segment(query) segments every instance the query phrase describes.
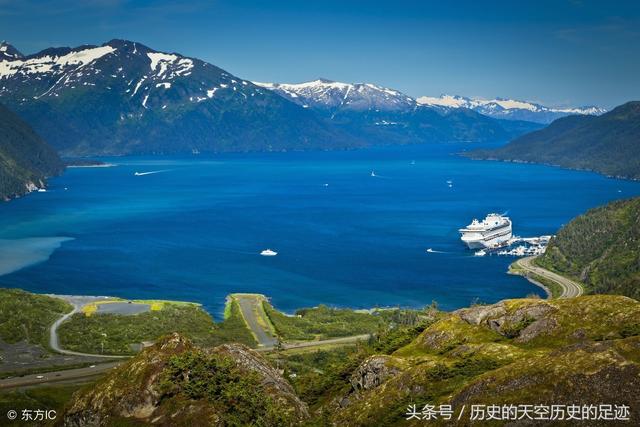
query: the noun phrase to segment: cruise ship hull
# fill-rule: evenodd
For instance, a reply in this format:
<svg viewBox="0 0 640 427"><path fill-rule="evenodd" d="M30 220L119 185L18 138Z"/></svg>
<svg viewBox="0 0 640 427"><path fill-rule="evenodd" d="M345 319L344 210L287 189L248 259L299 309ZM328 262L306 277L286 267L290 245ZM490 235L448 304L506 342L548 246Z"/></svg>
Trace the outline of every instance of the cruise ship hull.
<svg viewBox="0 0 640 427"><path fill-rule="evenodd" d="M476 249L495 248L500 246L504 244L509 241L512 237L512 233L509 229L509 231L503 234L488 238L480 237L473 238L469 239L462 238L462 241L467 245L469 249Z"/></svg>
<svg viewBox="0 0 640 427"><path fill-rule="evenodd" d="M494 214L490 214L481 222L474 220L470 225L463 229L460 229L461 234L461 240L471 249L477 249L496 248L502 246L512 238L512 224L509 218Z"/></svg>

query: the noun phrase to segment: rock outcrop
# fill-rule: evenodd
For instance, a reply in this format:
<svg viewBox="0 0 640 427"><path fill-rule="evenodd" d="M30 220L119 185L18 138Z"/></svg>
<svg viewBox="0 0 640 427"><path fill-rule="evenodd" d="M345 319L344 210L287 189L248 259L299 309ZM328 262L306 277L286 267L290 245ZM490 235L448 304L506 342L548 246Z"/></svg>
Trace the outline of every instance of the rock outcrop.
<svg viewBox="0 0 640 427"><path fill-rule="evenodd" d="M379 386L386 380L400 372L399 368L390 364L390 356L381 355L370 357L358 367L351 377L350 382L353 388L356 392L360 390L369 390Z"/></svg>
<svg viewBox="0 0 640 427"><path fill-rule="evenodd" d="M427 327L414 341L387 356L370 356L353 373L350 380L353 391L328 412L334 425L364 426L377 425L470 425L468 413L460 421L436 419L426 421L422 418L406 420L413 404L421 417L424 405L450 405L459 412L463 405L469 410L470 405L546 404L551 405L625 405L631 414L629 425L637 424L640 399L634 390L640 389L640 302L625 297L600 295L561 300L520 299L503 301L491 305L477 306L442 315L440 319ZM528 425L525 419L507 425ZM584 425L607 425L602 422Z"/></svg>
<svg viewBox="0 0 640 427"><path fill-rule="evenodd" d="M510 338L516 338L517 342L527 342L542 334L550 333L558 324L552 316L558 309L550 303L540 300L525 304L515 308L507 306L507 302L503 301L496 304L484 306L477 306L459 310L454 313L468 323L476 325L484 325L503 336Z"/></svg>
<svg viewBox="0 0 640 427"><path fill-rule="evenodd" d="M62 425L71 427L108 426L126 423L137 423L165 426L187 425L192 426L218 426L256 421L263 425L295 425L308 417L307 407L295 394L292 388L266 360L245 346L238 344L227 344L211 349L200 349L175 332L116 369L91 389L75 396L63 416ZM241 410L233 410L234 404L242 405Z"/></svg>

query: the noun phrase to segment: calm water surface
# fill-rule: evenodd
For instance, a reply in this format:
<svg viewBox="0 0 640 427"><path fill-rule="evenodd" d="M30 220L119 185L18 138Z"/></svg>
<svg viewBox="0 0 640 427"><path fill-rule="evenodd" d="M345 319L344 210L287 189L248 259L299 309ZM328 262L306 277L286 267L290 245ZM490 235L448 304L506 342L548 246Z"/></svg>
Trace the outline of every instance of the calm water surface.
<svg viewBox="0 0 640 427"><path fill-rule="evenodd" d="M447 145L323 153L290 153L179 158L148 158L130 157L111 159L118 167L72 169L50 182L50 190L0 205L0 246L17 248L12 258L21 258L16 265L31 265L0 277L0 285L47 293L109 295L136 298L166 298L201 302L217 318L222 312L225 295L232 292L257 292L269 295L277 307L286 311L322 303L338 306L363 307L396 305L418 307L436 300L442 308L454 309L477 301L490 302L542 292L522 278L505 274L510 257L476 257L459 242L458 228L489 212L508 212L514 222L514 233L523 236L551 234L577 214L610 200L640 194L640 183L609 179L595 174L534 165L472 161L452 154L470 146ZM44 243L35 246L32 265L28 249L39 238L48 238L51 256L43 258ZM279 253L276 257L261 257L258 252L269 247ZM134 172L161 172L139 176ZM441 253L426 253L428 247Z"/></svg>

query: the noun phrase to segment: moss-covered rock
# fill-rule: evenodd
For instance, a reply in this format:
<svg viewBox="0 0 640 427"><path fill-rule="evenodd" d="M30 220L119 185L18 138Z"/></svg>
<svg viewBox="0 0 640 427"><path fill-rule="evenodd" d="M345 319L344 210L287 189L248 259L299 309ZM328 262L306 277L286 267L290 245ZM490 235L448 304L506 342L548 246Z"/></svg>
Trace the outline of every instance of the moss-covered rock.
<svg viewBox="0 0 640 427"><path fill-rule="evenodd" d="M640 388L640 302L621 296L598 295L561 300L518 299L502 301L494 305L477 306L450 313L428 327L410 344L394 352L392 357L370 357L355 370L354 375L359 381L352 382L353 390L340 400L341 405L332 409L332 422L336 425L364 426L377 425L407 425L405 414L409 405L450 404L455 408L471 404L594 404L609 403L629 406L632 413L640 411L640 398L635 391ZM459 425L468 425L468 417ZM425 421L415 421L417 426Z"/></svg>
<svg viewBox="0 0 640 427"><path fill-rule="evenodd" d="M186 425L193 426L260 425L267 426L296 425L308 417L307 407L295 394L292 388L266 360L245 346L237 344L226 344L210 349L202 349L193 345L190 341L177 334L172 334L115 370L98 383L74 396L63 416L63 425L76 427L151 424L165 426Z"/></svg>

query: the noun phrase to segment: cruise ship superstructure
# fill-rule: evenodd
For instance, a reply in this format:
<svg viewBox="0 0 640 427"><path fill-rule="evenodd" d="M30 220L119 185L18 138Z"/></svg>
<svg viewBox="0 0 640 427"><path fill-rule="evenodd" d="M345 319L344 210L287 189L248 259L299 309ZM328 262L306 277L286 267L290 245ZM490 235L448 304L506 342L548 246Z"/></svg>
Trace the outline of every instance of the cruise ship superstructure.
<svg viewBox="0 0 640 427"><path fill-rule="evenodd" d="M481 221L475 219L466 227L459 230L461 234L461 240L471 249L494 248L498 247L509 241L512 237L512 223L509 217L504 216L492 213L487 215L485 219Z"/></svg>

